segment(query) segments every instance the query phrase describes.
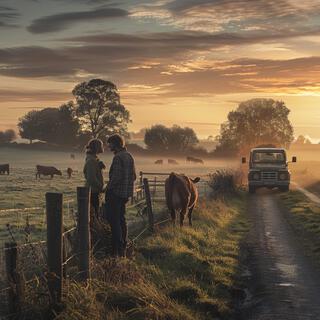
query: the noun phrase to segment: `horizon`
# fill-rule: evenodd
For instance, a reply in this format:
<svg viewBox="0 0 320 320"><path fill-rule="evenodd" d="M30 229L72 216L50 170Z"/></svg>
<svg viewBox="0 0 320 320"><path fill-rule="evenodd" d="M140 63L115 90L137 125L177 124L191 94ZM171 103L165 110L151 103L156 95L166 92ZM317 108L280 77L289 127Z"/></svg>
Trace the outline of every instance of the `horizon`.
<svg viewBox="0 0 320 320"><path fill-rule="evenodd" d="M94 78L101 78L114 82L118 87L122 102L131 113L132 122L129 126L129 131L137 132L142 128L158 123L170 126L174 124L192 127L201 139L219 134L220 124L227 120L227 113L237 108L238 103L253 98L271 98L284 101L291 111L290 118L296 135L308 136L313 142L320 141L320 96L318 76L320 70L319 41L318 36L320 28L320 2L311 0L300 3L296 0L282 1L225 1L166 0L152 2L139 0L134 5L127 0L117 4L106 0L56 1L4 0L0 9L0 28L2 32L2 43L0 51L1 112L0 129L16 128L17 119L32 109L58 106L72 98L71 91L76 84Z"/></svg>

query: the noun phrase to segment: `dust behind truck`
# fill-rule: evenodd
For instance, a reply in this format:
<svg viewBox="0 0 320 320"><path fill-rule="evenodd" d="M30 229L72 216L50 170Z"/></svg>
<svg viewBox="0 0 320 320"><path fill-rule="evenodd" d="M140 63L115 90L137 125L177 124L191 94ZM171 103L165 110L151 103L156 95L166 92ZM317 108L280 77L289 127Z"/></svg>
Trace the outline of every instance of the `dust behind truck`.
<svg viewBox="0 0 320 320"><path fill-rule="evenodd" d="M250 153L249 167L248 178L248 187L250 193L254 193L258 188L265 187L272 189L273 188L279 188L279 190L284 192L289 191L290 179L290 172L288 169L288 163L287 159L286 150L282 148L253 148ZM297 161L296 157L292 157L292 163ZM242 163L246 163L246 158L242 158Z"/></svg>

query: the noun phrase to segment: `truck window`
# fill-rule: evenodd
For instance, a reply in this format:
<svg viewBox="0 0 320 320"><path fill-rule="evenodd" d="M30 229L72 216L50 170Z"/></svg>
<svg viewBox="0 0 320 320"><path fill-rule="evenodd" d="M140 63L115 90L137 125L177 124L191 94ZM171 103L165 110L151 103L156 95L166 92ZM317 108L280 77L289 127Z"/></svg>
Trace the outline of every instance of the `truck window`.
<svg viewBox="0 0 320 320"><path fill-rule="evenodd" d="M285 157L284 152L256 152L254 153L253 154L253 158L252 158L254 163L267 163L274 162L278 163L278 162L282 163L285 162Z"/></svg>

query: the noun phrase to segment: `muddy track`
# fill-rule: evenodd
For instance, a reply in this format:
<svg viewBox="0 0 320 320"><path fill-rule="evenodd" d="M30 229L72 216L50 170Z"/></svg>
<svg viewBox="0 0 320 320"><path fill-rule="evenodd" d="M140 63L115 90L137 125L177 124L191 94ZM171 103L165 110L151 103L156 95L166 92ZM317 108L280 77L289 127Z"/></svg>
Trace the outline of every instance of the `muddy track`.
<svg viewBox="0 0 320 320"><path fill-rule="evenodd" d="M286 222L285 213L277 199L275 192L261 190L256 194L249 197L249 215L252 222L252 227L249 236L249 268L252 275L251 279L250 290L253 295L250 305L240 318L249 320L291 320L320 319L320 271L305 254L298 237Z"/></svg>

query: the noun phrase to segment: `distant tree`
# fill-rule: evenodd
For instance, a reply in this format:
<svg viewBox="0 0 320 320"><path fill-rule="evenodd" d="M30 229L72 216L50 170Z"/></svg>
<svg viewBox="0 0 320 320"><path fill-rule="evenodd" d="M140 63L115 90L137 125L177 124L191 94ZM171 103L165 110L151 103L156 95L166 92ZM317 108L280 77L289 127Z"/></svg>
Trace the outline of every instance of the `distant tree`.
<svg viewBox="0 0 320 320"><path fill-rule="evenodd" d="M72 92L76 100L75 108L76 114L80 122L83 133L89 132L93 138L95 138L117 132L123 135L127 136L127 125L130 121L130 116L129 112L120 102L120 97L116 85L111 82L99 79L93 79L87 82L83 82L74 87Z"/></svg>
<svg viewBox="0 0 320 320"><path fill-rule="evenodd" d="M275 144L273 145L288 147L293 140L293 128L288 118L290 111L282 101L276 101L272 99L253 99L240 103L236 111L231 111L228 115L228 121L221 125L220 134L217 138L218 145L216 149L215 154L235 155L240 152L245 153L249 151L252 147L263 144Z"/></svg>
<svg viewBox="0 0 320 320"><path fill-rule="evenodd" d="M304 136L303 135L299 135L295 141L294 144L299 145L312 144L310 140Z"/></svg>
<svg viewBox="0 0 320 320"><path fill-rule="evenodd" d="M30 139L31 141L35 139L59 145L71 145L77 143L78 133L80 129L80 125L78 120L75 116L73 102L69 102L57 108L45 108L41 110L28 112L24 117L20 119L18 125L21 137ZM32 135L29 135L31 131Z"/></svg>
<svg viewBox="0 0 320 320"><path fill-rule="evenodd" d="M199 142L197 137L193 129L187 127L183 128L176 125L170 128L166 127L162 125L156 125L146 130L144 141L148 149L155 151L162 152L182 153L194 146Z"/></svg>
<svg viewBox="0 0 320 320"><path fill-rule="evenodd" d="M40 120L39 117L39 111L33 110L27 113L27 114L20 118L18 123L19 133L21 137L21 138L28 139L30 142L31 145L33 140L38 139L39 133Z"/></svg>
<svg viewBox="0 0 320 320"><path fill-rule="evenodd" d="M4 131L0 131L0 143L9 143L16 139L16 132L14 130L10 129Z"/></svg>

